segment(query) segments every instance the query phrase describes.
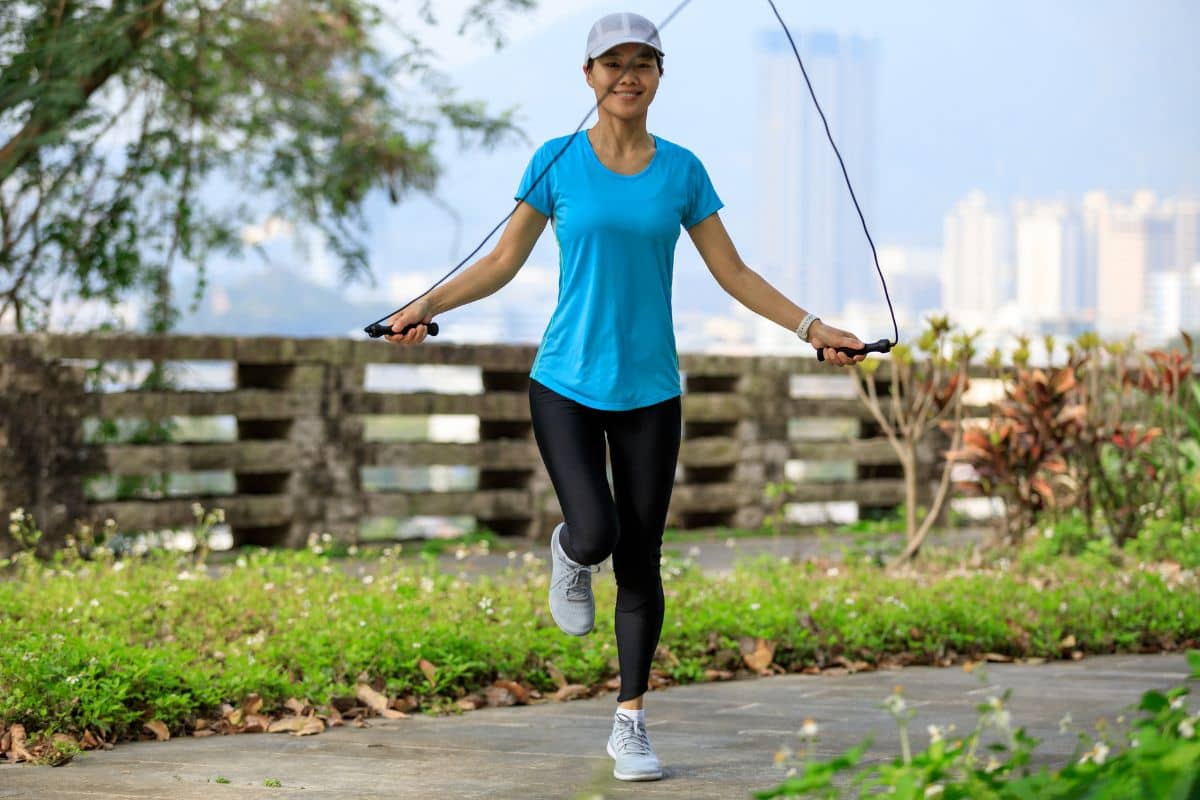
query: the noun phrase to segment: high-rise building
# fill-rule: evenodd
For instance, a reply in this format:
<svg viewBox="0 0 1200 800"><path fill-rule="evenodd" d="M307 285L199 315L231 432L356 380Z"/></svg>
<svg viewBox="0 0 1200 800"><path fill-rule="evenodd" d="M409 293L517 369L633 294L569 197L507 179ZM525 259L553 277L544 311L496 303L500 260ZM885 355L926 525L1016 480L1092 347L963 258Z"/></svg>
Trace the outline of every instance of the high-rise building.
<svg viewBox="0 0 1200 800"><path fill-rule="evenodd" d="M838 313L852 300L875 299L871 255L839 165L783 32L762 33L758 41L759 125L756 168L761 224L760 267L766 279L779 286L796 287L794 296L803 307L828 317ZM875 143L879 49L876 40L824 32L802 32L796 39L806 69L848 171L863 213L871 220L875 190ZM756 340L762 348L777 349L787 341L787 332L767 322L757 327Z"/></svg>
<svg viewBox="0 0 1200 800"><path fill-rule="evenodd" d="M1018 201L1013 209L1015 244L1016 296L1021 313L1032 321L1056 320L1068 313L1074 314L1083 310L1081 235L1077 217L1065 203L1057 203Z"/></svg>
<svg viewBox="0 0 1200 800"><path fill-rule="evenodd" d="M1109 203L1101 196L1092 195L1095 232L1095 269L1097 277L1097 318L1099 330L1111 334L1123 334L1152 328L1151 276L1180 271L1170 267L1175 258L1175 233L1173 220L1160 209L1153 193L1143 191L1135 193L1130 205ZM1159 281L1160 292L1173 284L1169 281Z"/></svg>
<svg viewBox="0 0 1200 800"><path fill-rule="evenodd" d="M1011 223L1006 215L990 207L986 196L981 191L972 191L945 217L942 266L942 304L950 312L966 322L987 318L1010 300L1013 282L1011 272Z"/></svg>

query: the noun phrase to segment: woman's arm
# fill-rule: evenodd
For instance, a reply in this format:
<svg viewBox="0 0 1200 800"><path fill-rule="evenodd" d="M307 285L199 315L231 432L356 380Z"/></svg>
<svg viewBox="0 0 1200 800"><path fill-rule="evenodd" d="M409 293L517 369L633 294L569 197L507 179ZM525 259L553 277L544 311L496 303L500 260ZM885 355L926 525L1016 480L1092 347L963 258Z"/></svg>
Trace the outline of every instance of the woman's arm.
<svg viewBox="0 0 1200 800"><path fill-rule="evenodd" d="M701 256L721 287L750 310L794 332L808 313L790 300L743 262L717 213L713 214L691 227L688 232ZM853 334L816 321L809 330L809 342L815 349L824 349L826 361L844 365L863 360L863 355L850 357L838 352L835 347L861 348L864 344Z"/></svg>
<svg viewBox="0 0 1200 800"><path fill-rule="evenodd" d="M392 329L398 331L411 324L422 322L428 325L436 315L491 295L509 282L524 264L549 219L527 203L521 202L507 223L495 248L447 282L389 319ZM404 344L415 344L425 340L428 328L419 325L404 335L390 335L383 337L390 342Z"/></svg>

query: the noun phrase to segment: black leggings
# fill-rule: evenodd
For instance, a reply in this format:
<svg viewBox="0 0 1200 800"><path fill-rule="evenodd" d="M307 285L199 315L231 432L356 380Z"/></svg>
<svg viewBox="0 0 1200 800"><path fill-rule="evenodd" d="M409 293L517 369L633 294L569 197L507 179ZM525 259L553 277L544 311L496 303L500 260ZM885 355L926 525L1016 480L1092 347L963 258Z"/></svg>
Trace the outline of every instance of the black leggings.
<svg viewBox="0 0 1200 800"><path fill-rule="evenodd" d="M596 565L611 554L617 590L614 620L621 680L618 702L634 699L647 691L651 663L656 650L664 619L664 597L660 571L662 537L674 481L681 434L681 402L679 396L651 406L624 411L605 411L583 406L532 380L529 389L531 416L536 440L567 522L559 540L567 556L579 564ZM605 442L606 436L611 459L613 492L606 476Z"/></svg>

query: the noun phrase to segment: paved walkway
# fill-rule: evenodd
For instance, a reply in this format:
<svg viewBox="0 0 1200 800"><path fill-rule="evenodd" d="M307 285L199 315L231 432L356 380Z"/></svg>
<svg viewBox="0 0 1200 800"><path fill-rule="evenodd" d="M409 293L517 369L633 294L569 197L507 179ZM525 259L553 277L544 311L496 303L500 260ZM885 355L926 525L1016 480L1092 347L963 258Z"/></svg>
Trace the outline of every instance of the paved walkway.
<svg viewBox="0 0 1200 800"><path fill-rule="evenodd" d="M605 749L616 693L586 700L474 711L455 717L372 722L368 729L339 728L314 737L261 734L119 745L114 751L84 754L57 770L19 765L0 767L0 798L106 798L204 800L215 798L396 798L501 799L673 797L691 800L746 798L751 790L769 788L782 780L772 755L782 745L796 743L795 731L806 716L820 723L819 754L826 756L841 752L873 730L877 734L870 758L889 759L899 751L896 727L877 704L899 683L918 714L913 726L915 746L926 745L925 725L955 723L961 731L975 724L975 706L1011 686L1013 720L1043 742L1035 752L1035 763L1064 764L1076 747L1078 729L1091 729L1098 717L1113 721L1147 689L1177 686L1188 674L1183 655L1110 656L1041 665L988 665L986 685L959 668L917 668L840 676L786 676L669 688L647 695L648 730L666 771L664 781L628 784L613 779ZM1072 731L1059 733L1059 721L1069 710L1075 722ZM282 788L263 788L267 778L279 779ZM219 775L230 783L213 783Z"/></svg>

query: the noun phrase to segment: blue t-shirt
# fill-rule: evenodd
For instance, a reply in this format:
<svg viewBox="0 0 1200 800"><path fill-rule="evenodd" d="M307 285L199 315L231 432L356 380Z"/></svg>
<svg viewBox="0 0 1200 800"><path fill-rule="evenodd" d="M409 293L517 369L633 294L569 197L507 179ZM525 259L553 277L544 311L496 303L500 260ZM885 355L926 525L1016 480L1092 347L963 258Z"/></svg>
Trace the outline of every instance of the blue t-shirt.
<svg viewBox="0 0 1200 800"><path fill-rule="evenodd" d="M625 410L653 405L681 394L671 303L674 251L681 227L690 228L723 207L700 160L687 149L655 136L656 151L648 166L635 175L621 175L602 165L584 131L580 132L524 201L552 220L560 252L559 298L532 366L531 377L554 391L586 406L604 410ZM514 199L519 199L570 137L563 136L546 142L534 153Z"/></svg>

